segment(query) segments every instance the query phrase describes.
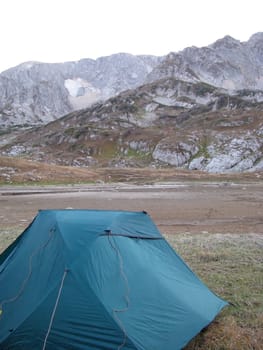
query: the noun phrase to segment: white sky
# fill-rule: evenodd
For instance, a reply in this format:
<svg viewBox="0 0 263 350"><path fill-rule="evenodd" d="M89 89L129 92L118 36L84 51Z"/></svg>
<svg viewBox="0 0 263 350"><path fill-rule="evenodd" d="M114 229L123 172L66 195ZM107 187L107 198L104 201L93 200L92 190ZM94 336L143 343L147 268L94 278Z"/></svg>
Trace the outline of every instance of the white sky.
<svg viewBox="0 0 263 350"><path fill-rule="evenodd" d="M0 0L0 72L11 67L26 61L57 62L76 60L83 58L95 58L121 52L136 54L144 54L163 55L173 51L179 51L188 46L206 46L228 34L241 41L247 41L252 34L263 31L263 0L130 0Z"/></svg>

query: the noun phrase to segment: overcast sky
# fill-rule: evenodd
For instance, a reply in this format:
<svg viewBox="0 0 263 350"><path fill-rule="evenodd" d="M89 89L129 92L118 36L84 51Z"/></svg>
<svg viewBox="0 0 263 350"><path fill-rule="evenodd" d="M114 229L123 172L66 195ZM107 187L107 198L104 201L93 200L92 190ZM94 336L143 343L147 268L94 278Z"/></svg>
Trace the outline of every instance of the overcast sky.
<svg viewBox="0 0 263 350"><path fill-rule="evenodd" d="M229 35L241 41L247 41L252 34L263 31L263 0L257 0L157 0L0 0L0 40L0 72L11 67L26 61L60 62L85 58L95 58L121 52L127 52L133 54L144 54L163 55L173 51L179 51L188 46L206 46L223 37Z"/></svg>

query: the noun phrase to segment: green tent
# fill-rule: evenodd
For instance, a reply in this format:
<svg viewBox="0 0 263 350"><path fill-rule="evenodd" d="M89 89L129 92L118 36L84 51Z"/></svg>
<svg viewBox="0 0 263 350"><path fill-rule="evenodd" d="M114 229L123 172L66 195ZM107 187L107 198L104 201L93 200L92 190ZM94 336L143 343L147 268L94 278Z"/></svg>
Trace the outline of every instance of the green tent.
<svg viewBox="0 0 263 350"><path fill-rule="evenodd" d="M164 239L147 213L141 212L86 210L44 210L39 213L31 224L0 257L0 350L22 349L26 350L35 349L50 350L69 349L139 349L158 350L181 349L199 332L208 325L227 303L211 292L195 275Z"/></svg>

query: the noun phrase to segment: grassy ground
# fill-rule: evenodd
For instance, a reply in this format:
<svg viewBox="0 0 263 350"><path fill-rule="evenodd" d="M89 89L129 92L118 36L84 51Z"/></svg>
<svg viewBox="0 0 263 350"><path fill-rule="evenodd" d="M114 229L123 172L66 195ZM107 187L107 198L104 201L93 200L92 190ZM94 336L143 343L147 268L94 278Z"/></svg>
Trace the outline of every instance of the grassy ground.
<svg viewBox="0 0 263 350"><path fill-rule="evenodd" d="M217 294L232 304L223 310L216 320L205 330L198 335L186 348L188 350L197 350L201 349L212 350L258 350L262 349L263 337L263 236L255 234L242 235L236 234L204 234L196 235L187 234L171 235L166 237L170 243L187 263L208 286Z"/></svg>
<svg viewBox="0 0 263 350"><path fill-rule="evenodd" d="M182 233L177 235L166 235L167 240L176 250L196 274L217 294L232 304L223 310L214 322L206 329L191 341L185 350L262 350L263 338L263 250L263 235L255 234L242 235L236 234L211 234L207 233L199 234ZM19 228L7 229L0 229L0 252L4 250L15 238L20 232Z"/></svg>
<svg viewBox="0 0 263 350"><path fill-rule="evenodd" d="M0 227L0 254L8 247L23 230L20 229L22 228L7 228L5 229Z"/></svg>

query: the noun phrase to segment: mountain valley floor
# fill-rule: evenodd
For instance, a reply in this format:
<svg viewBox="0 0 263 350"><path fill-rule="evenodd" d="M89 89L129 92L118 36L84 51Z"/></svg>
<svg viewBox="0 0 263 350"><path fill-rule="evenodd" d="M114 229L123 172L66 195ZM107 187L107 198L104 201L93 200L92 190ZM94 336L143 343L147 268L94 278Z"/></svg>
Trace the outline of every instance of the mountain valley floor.
<svg viewBox="0 0 263 350"><path fill-rule="evenodd" d="M119 183L112 184L41 186L37 185L29 186L13 186L5 185L0 187L0 217L2 227L19 226L21 230L29 224L40 209L52 209L75 208L117 210L147 211L162 233L175 234L184 232L195 233L263 233L263 187L261 182L208 182L186 181L182 182L165 182L146 185L139 185Z"/></svg>
<svg viewBox="0 0 263 350"><path fill-rule="evenodd" d="M229 307L225 308L211 325L192 340L184 350L252 350L261 350L263 342L263 301L262 297L263 281L263 192L262 181L237 181L193 181L163 182L141 185L122 183L99 183L92 185L15 185L0 185L0 253L27 227L40 209L76 208L97 209L147 211L165 237L190 267L215 293L231 303Z"/></svg>

